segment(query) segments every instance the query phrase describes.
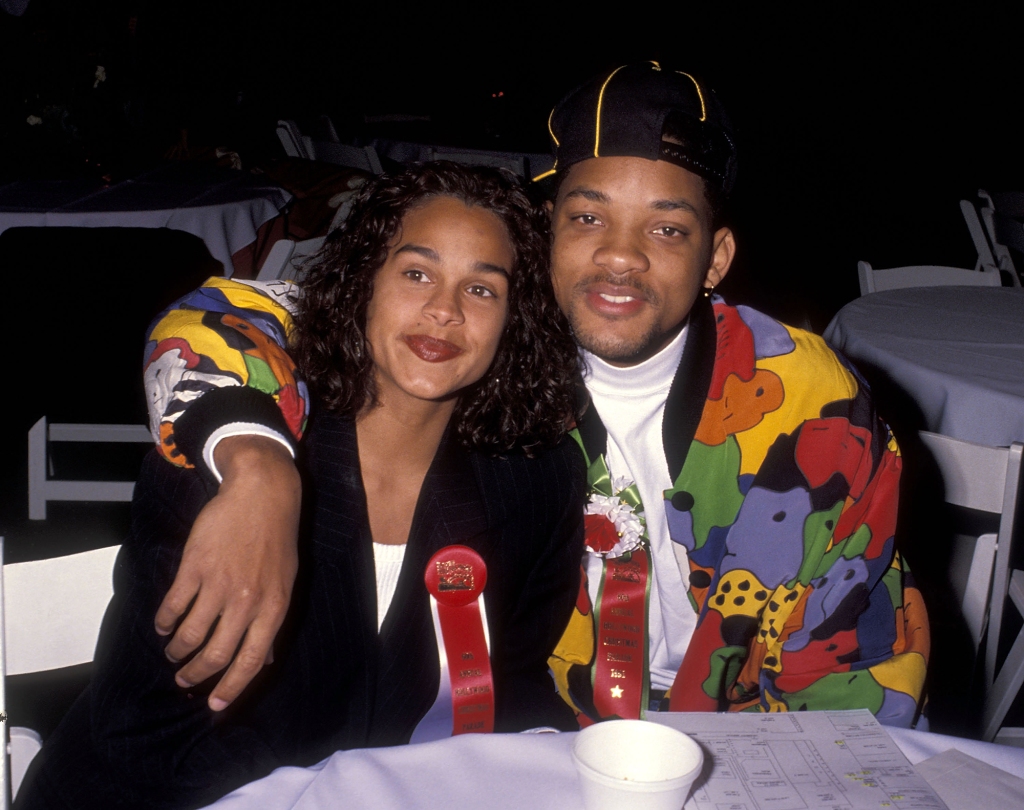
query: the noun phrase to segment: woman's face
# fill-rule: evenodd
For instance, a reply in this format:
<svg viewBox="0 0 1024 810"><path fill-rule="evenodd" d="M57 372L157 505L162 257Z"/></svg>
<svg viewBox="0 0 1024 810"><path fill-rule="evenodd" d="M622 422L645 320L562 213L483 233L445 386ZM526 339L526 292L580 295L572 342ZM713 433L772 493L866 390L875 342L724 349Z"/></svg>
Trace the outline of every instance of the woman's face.
<svg viewBox="0 0 1024 810"><path fill-rule="evenodd" d="M399 400L444 401L483 377L494 357L505 326L513 252L505 225L495 214L479 206L468 206L454 197L433 197L406 213L385 261L375 277L374 292L366 313L366 337L374 363L379 399L384 405L397 404Z"/></svg>

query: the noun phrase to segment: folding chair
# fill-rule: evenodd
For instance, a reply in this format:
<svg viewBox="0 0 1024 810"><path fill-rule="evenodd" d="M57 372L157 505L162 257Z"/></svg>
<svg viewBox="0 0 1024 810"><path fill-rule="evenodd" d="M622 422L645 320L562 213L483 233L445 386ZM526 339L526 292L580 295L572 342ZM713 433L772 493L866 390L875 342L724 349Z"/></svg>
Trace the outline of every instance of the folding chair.
<svg viewBox="0 0 1024 810"><path fill-rule="evenodd" d="M511 153L491 152L480 150L459 150L440 147L433 147L430 153L430 160L446 160L467 165L488 166L508 169L521 178L526 176L525 160L523 156Z"/></svg>
<svg viewBox="0 0 1024 810"><path fill-rule="evenodd" d="M359 169L378 175L383 173L379 157L373 146L356 147L351 145L327 141L311 140L311 158L320 161L342 166Z"/></svg>
<svg viewBox="0 0 1024 810"><path fill-rule="evenodd" d="M340 139L332 120L328 115L325 114L320 116L319 121L324 134L326 135L329 141L336 143L340 143Z"/></svg>
<svg viewBox="0 0 1024 810"><path fill-rule="evenodd" d="M1020 617L1024 617L1024 571L1013 568L1014 560L1011 539L1013 535L1021 462L1021 444L1015 442L1009 449L1004 503L1003 522L1008 524L1005 529L1001 522L1000 539L1007 538L997 546L993 573L988 636L985 649L987 686L983 712L983 740L1003 742L1024 740L1024 727L1007 728L1003 726L1006 716L1024 685L1024 626L1020 626L1005 658L1001 660L999 654L1003 628L1009 610L1016 610Z"/></svg>
<svg viewBox="0 0 1024 810"><path fill-rule="evenodd" d="M1024 684L1024 626L1018 633L986 696L984 707L984 724L983 739L992 741L1024 746L1024 727L1004 727L1003 723L1009 710ZM1008 588L1006 594L1012 607L1024 617L1024 571L1015 569L1010 572ZM1001 628L994 620L994 613L988 642L995 656ZM997 601L994 593L993 604ZM997 582L999 568L997 563Z"/></svg>
<svg viewBox="0 0 1024 810"><path fill-rule="evenodd" d="M33 520L45 520L47 516L47 501L131 502L134 485L132 481L88 481L51 479L52 467L48 450L51 442L100 442L153 444L153 439L147 427L140 425L77 424L48 424L45 415L35 423L28 433L28 468L29 518Z"/></svg>
<svg viewBox="0 0 1024 810"><path fill-rule="evenodd" d="M0 757L0 782L5 808L17 792L26 770L43 743L33 729L16 727L8 729L8 707L6 699L6 676L43 672L92 662L102 619L113 592L112 576L119 545L61 557L2 566L0 578L0 718L7 755ZM3 560L3 538L0 538L0 564Z"/></svg>
<svg viewBox="0 0 1024 810"><path fill-rule="evenodd" d="M858 270L861 295L888 290L915 287L940 286L986 286L995 287L1002 286L1001 273L993 266L985 267L980 271L963 268L940 266L909 266L875 270L868 262L858 261Z"/></svg>
<svg viewBox="0 0 1024 810"><path fill-rule="evenodd" d="M291 157L297 157L305 159L313 159L312 140L302 135L297 124L291 120L279 120L277 126L277 133L286 154Z"/></svg>
<svg viewBox="0 0 1024 810"><path fill-rule="evenodd" d="M974 204L967 200L960 200L961 211L975 247L978 254L978 261L974 269L978 270L998 266L992 251L992 247L983 227L977 209Z"/></svg>
<svg viewBox="0 0 1024 810"><path fill-rule="evenodd" d="M984 685L983 738L989 741L996 739L1003 720L1024 678L1024 630L997 674L997 651L1008 591L1018 595L1010 598L1024 615L1024 573L1009 568L1017 509L1024 444L1014 442L1009 448L989 447L923 431L918 434L923 445L931 454L942 476L945 502L999 516L998 534L984 534L976 539L962 602L963 615L977 652L982 651L982 640L987 627L988 635L984 645Z"/></svg>
<svg viewBox="0 0 1024 810"><path fill-rule="evenodd" d="M1021 221L1024 216L1024 194L1011 192L1000 194L990 194L983 189L979 189L978 195L983 204L979 210L985 233L992 249L997 266L1011 276L1015 286L1021 286L1021 274L1017 269L1011 254L1010 248L1024 255L1024 225Z"/></svg>
<svg viewBox="0 0 1024 810"><path fill-rule="evenodd" d="M310 239L296 242L291 240L278 240L273 246L257 276L256 281L268 281L286 279L301 282L305 274L304 262L311 256L319 251L327 237L317 237Z"/></svg>

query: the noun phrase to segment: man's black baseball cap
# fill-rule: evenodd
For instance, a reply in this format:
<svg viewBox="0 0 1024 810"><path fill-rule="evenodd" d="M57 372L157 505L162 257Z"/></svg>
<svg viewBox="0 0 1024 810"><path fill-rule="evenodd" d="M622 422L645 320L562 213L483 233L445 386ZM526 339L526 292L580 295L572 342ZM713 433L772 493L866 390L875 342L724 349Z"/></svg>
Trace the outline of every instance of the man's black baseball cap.
<svg viewBox="0 0 1024 810"><path fill-rule="evenodd" d="M552 111L548 122L555 158L554 168L533 179L539 181L564 171L576 163L594 157L627 156L669 161L693 172L713 184L727 197L735 181L736 153L731 125L717 97L689 74L663 67L658 62L643 62L622 66L594 78L566 95ZM680 143L663 140L667 125Z"/></svg>

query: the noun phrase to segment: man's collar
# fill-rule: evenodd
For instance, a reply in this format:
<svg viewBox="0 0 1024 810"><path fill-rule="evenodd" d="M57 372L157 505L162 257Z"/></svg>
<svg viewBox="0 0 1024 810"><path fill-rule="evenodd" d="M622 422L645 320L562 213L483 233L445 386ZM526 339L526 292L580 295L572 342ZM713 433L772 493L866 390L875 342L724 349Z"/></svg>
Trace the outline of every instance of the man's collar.
<svg viewBox="0 0 1024 810"><path fill-rule="evenodd" d="M717 335L713 310L709 299L700 296L695 303L689 316L685 346L668 395L663 422L663 442L671 480L675 481L683 466L702 414L713 374L717 348ZM607 432L581 380L577 427L589 462L606 453L607 443Z"/></svg>
<svg viewBox="0 0 1024 810"><path fill-rule="evenodd" d="M600 395L622 396L629 395L644 397L666 389L673 378L683 355L687 339L688 323L684 323L677 334L667 345L654 355L639 363L629 366L615 366L586 350L580 350L585 367L585 381L589 389Z"/></svg>

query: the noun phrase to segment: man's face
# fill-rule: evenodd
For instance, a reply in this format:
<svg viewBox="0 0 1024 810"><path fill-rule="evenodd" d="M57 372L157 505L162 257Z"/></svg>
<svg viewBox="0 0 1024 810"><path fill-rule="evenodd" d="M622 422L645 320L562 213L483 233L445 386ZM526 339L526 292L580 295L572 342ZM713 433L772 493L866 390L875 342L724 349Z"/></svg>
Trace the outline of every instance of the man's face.
<svg viewBox="0 0 1024 810"><path fill-rule="evenodd" d="M711 216L701 177L671 163L632 157L591 158L573 166L563 181L552 210L552 274L556 299L569 319L578 342L589 351L614 365L632 366L659 352L677 335L702 287L717 285L726 276L736 248L732 234L726 227L711 233Z"/></svg>

